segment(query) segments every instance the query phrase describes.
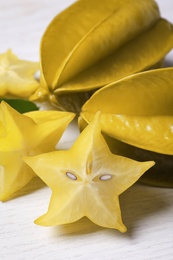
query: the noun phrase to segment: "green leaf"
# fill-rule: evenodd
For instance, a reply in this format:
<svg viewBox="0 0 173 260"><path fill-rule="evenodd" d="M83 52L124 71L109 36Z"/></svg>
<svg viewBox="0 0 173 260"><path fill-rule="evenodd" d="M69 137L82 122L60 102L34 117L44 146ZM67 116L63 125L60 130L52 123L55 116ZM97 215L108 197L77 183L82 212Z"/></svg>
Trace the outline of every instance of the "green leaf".
<svg viewBox="0 0 173 260"><path fill-rule="evenodd" d="M1 97L0 102L3 101L5 101L7 103L16 110L21 113L25 113L30 111L34 111L39 109L34 103L27 100L19 99L10 99L2 98Z"/></svg>

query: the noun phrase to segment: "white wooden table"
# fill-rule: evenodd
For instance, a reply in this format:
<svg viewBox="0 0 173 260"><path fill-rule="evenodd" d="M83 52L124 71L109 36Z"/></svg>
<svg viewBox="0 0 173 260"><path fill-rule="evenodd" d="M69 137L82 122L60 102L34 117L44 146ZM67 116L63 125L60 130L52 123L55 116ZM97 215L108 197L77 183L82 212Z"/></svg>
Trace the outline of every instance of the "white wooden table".
<svg viewBox="0 0 173 260"><path fill-rule="evenodd" d="M173 260L173 189L155 188L149 187L136 184L127 190L120 198L122 209L123 220L128 229L127 233L122 234L115 230L105 229L95 225L85 218L73 224L56 227L47 228L36 226L33 222L34 219L46 212L51 193L51 191L38 180L32 181L29 186L22 190L21 196L6 203L0 203L0 260L47 259L75 259L116 260L120 259L137 260L159 259L168 260ZM39 57L39 45L40 39L46 27L55 15L67 6L71 4L74 0L54 0L50 1L44 0L0 0L0 53L4 52L10 47L20 58L38 61ZM157 0L160 6L162 16L173 22L173 1L169 0ZM72 125L67 132L61 143L62 147L66 140L71 142L77 134L76 126ZM173 66L173 53L171 52L167 57L167 62Z"/></svg>

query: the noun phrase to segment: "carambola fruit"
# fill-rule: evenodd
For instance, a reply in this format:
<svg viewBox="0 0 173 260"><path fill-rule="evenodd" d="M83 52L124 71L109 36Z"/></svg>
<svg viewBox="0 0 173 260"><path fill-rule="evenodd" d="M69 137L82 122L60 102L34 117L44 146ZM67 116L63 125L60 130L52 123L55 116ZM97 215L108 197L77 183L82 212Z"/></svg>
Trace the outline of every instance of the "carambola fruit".
<svg viewBox="0 0 173 260"><path fill-rule="evenodd" d="M13 197L14 193L24 187L35 175L31 168L26 165L22 159L22 155L28 155L33 156L45 152L56 150L56 145L68 125L74 117L74 113L55 111L39 111L29 112L25 114L21 114L7 104L3 100L0 105L0 200L5 201Z"/></svg>
<svg viewBox="0 0 173 260"><path fill-rule="evenodd" d="M69 150L51 152L36 156L30 157L24 157L24 160L36 173L52 190L52 194L47 213L37 219L34 223L44 226L51 226L70 223L76 221L85 216L98 225L109 228L115 228L125 233L126 229L121 218L121 211L119 203L119 195L137 181L142 174L154 165L154 161L141 162L117 155L111 153L102 135L99 120L99 115L97 114L92 121L79 136L73 145Z"/></svg>
<svg viewBox="0 0 173 260"><path fill-rule="evenodd" d="M37 62L33 62L24 60L20 60L11 50L8 50L7 52L0 54L0 97L3 97L9 95L16 96L24 98L28 97L35 92L39 85L38 81L34 78L34 74L39 70L39 63Z"/></svg>
<svg viewBox="0 0 173 260"><path fill-rule="evenodd" d="M159 63L170 50L173 46L173 27L169 22L161 18L157 4L152 0L110 0L104 1L100 4L100 0L81 0L76 2L54 18L47 28L42 38L40 49L41 57L41 86L32 98L49 98L55 105L61 109L74 110L80 110L81 104L85 102L88 97L86 92L95 90L111 82L140 71L148 69L156 65L159 66ZM79 92L81 97L77 98ZM76 103L80 104L77 107Z"/></svg>

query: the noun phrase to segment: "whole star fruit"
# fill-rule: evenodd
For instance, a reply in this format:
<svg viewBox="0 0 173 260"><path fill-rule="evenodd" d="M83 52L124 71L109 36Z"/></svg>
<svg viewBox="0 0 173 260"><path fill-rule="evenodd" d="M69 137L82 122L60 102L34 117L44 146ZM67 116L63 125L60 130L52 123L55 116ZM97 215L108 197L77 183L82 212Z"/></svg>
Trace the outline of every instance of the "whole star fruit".
<svg viewBox="0 0 173 260"><path fill-rule="evenodd" d="M0 97L3 97L9 95L16 96L24 98L29 97L30 95L34 93L39 86L39 82L34 78L34 74L39 70L39 63L37 62L33 62L24 60L20 60L15 54L13 54L11 50L8 50L8 51L2 54L0 54Z"/></svg>
<svg viewBox="0 0 173 260"><path fill-rule="evenodd" d="M98 110L102 114L100 115L101 127L104 133L121 141L140 148L159 153L173 155L173 111L172 107L173 99L173 68L166 68L148 71L135 74L118 81L110 84L99 90L85 103L82 109L81 115L86 122L90 122Z"/></svg>
<svg viewBox="0 0 173 260"><path fill-rule="evenodd" d="M21 114L16 111L3 101L2 101L0 105L0 200L5 201L13 197L14 193L24 187L35 175L31 168L23 162L22 157L24 155L36 155L41 153L48 152L55 150L55 146L60 139L63 133L70 122L74 117L74 113L55 111L37 111L29 112L25 114Z"/></svg>
<svg viewBox="0 0 173 260"><path fill-rule="evenodd" d="M24 157L24 160L36 173L52 190L52 194L47 213L37 219L34 223L44 226L51 226L75 222L84 216L88 217L94 223L103 227L117 229L122 232L126 232L126 228L122 222L120 205L119 204L119 195L135 183L142 174L154 165L154 161L140 162L124 157L116 155L111 153L101 133L98 113L92 122L84 130L79 136L73 145L69 150L57 151L32 157Z"/></svg>
<svg viewBox="0 0 173 260"><path fill-rule="evenodd" d="M109 83L140 71L148 69L156 65L160 66L164 57L173 47L173 26L167 21L161 18L158 6L155 1L151 0L109 0L100 4L100 0L84 0L77 1L65 10L56 16L48 26L42 38L40 47L41 59L41 86L31 98L31 100L42 99L48 99L60 109L64 110L79 112L81 107L81 102L85 104L86 98L86 91L90 97L91 92Z"/></svg>

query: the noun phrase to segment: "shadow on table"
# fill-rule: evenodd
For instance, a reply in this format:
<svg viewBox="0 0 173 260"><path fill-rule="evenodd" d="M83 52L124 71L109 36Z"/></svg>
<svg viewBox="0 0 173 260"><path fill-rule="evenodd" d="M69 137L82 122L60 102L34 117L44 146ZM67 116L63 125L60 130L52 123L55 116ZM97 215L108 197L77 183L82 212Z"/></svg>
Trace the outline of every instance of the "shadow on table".
<svg viewBox="0 0 173 260"><path fill-rule="evenodd" d="M62 235L72 235L72 236L76 235L76 236L80 235L84 235L101 231L105 228L103 228L95 224L88 219L89 218L84 217L83 218L73 223L62 225L55 227L54 232L55 232L54 234L58 236L61 234Z"/></svg>
<svg viewBox="0 0 173 260"><path fill-rule="evenodd" d="M18 191L11 195L13 196L9 197L7 201L23 196L25 196L35 192L36 191L45 187L45 183L39 178L38 177L34 177L27 185Z"/></svg>
<svg viewBox="0 0 173 260"><path fill-rule="evenodd" d="M164 63L164 67L173 67L173 60L169 58L167 58Z"/></svg>
<svg viewBox="0 0 173 260"><path fill-rule="evenodd" d="M168 190L161 188L150 187L140 184L135 184L120 196L120 201L123 221L127 228L127 233L122 234L118 231L113 229L109 229L98 226L90 221L89 219L85 217L76 222L69 224L58 226L53 229L54 235L55 236L63 235L67 236L72 235L72 236L85 235L92 233L96 233L101 232L107 233L108 236L126 236L131 237L135 232L136 227L142 224L144 220L151 217L155 218L155 216L163 211L165 211L169 208L171 203L168 203L167 194Z"/></svg>
<svg viewBox="0 0 173 260"><path fill-rule="evenodd" d="M171 204L170 200L167 198L170 197L170 192L169 194L170 189L166 189L162 188L146 186L142 184L135 184L120 196L120 198L122 213L123 220L128 230L127 234L131 236L134 233L137 226L143 225L143 222L147 223L147 219L149 218L153 218L153 221L157 215L168 210L171 207L173 207L173 199Z"/></svg>

